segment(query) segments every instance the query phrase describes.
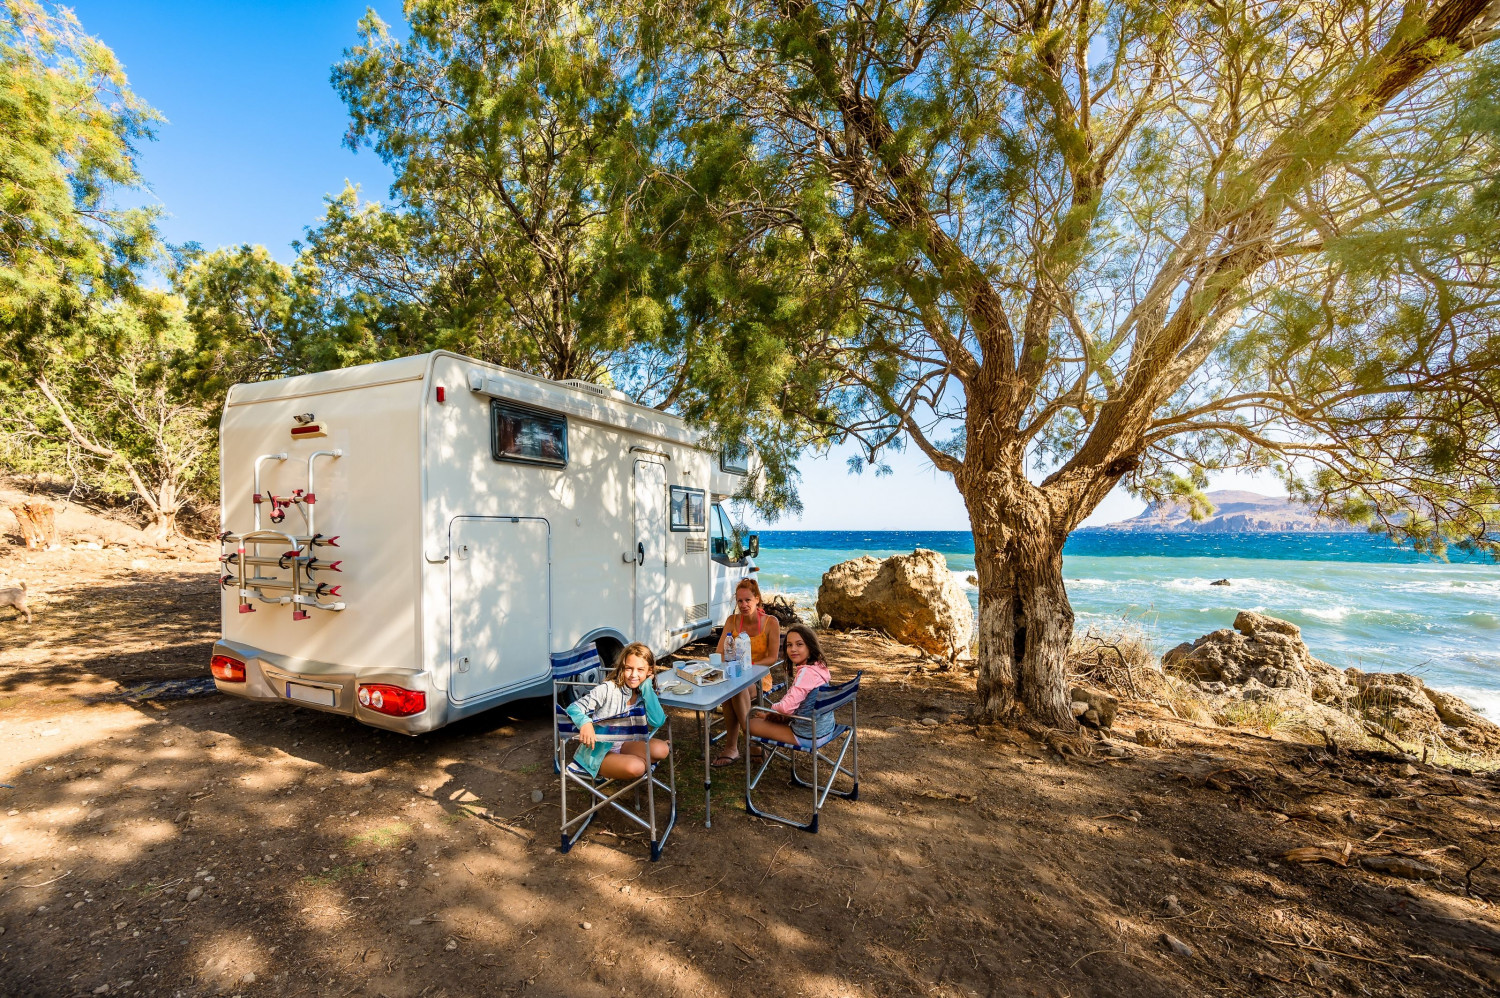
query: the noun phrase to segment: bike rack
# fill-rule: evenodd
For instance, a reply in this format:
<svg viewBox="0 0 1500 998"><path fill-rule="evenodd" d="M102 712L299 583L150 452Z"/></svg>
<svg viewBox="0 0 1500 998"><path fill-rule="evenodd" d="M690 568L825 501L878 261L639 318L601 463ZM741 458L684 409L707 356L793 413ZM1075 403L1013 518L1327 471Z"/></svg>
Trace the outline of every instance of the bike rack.
<svg viewBox="0 0 1500 998"><path fill-rule="evenodd" d="M314 579L314 572L341 571L342 560L324 561L313 550L320 547L338 547L338 535L326 537L316 531L316 495L314 483L314 463L319 457L342 458L342 449L316 451L307 458L307 489L297 489L285 498L261 490L261 468L265 461L287 461L290 454L283 452L258 455L253 466L253 530L242 534L226 529L220 535L221 549L220 562L235 571L221 575L220 586L227 589L231 581L237 585L240 613L256 612L255 602L292 606L294 620L309 619L308 608L339 612L348 606L343 600L324 602L320 596L339 597L342 586ZM306 533L298 534L262 527L261 506L269 499L273 524L282 521L286 509L296 507L306 523ZM281 545L281 554L274 556L262 553L261 546L275 542ZM272 567L288 573L286 577L261 572Z"/></svg>

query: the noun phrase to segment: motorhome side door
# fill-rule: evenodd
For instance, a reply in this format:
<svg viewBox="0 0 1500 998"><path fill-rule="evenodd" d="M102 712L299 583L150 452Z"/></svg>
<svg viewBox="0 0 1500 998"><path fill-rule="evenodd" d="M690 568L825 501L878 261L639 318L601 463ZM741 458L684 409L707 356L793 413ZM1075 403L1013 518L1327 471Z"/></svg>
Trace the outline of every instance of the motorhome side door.
<svg viewBox="0 0 1500 998"><path fill-rule="evenodd" d="M550 527L545 519L529 517L458 517L450 523L450 700L460 703L536 682L550 675Z"/></svg>
<svg viewBox="0 0 1500 998"><path fill-rule="evenodd" d="M658 654L666 651L669 622L666 566L668 530L667 511L667 477L665 467L658 462L639 460L634 465L634 502L636 557L634 593L634 631L630 638L646 643Z"/></svg>

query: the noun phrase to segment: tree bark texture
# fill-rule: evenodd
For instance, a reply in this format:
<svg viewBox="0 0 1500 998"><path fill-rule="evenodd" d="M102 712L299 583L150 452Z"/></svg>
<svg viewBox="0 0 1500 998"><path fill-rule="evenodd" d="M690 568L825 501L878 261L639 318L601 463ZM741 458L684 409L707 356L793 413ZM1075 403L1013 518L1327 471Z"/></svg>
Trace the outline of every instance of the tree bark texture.
<svg viewBox="0 0 1500 998"><path fill-rule="evenodd" d="M1025 716L1044 725L1071 730L1076 724L1066 702L1066 665L1074 618L1062 578L1062 546L1067 530L1058 528L1045 495L1019 473L961 474L959 480L973 527L979 594L978 637L978 714L981 721L1012 720Z"/></svg>
<svg viewBox="0 0 1500 998"><path fill-rule="evenodd" d="M26 547L30 549L51 550L60 547L55 518L55 510L49 504L38 502L23 502L9 507L16 518Z"/></svg>

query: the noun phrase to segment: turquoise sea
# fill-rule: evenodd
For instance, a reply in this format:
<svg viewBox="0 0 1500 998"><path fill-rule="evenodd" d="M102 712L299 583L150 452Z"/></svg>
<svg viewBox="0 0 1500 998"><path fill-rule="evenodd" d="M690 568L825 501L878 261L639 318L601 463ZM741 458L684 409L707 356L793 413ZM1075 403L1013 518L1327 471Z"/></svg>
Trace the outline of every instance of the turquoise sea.
<svg viewBox="0 0 1500 998"><path fill-rule="evenodd" d="M1080 531L1064 549L1064 575L1079 630L1132 625L1146 632L1158 652L1231 624L1238 609L1255 610L1295 622L1315 655L1338 666L1416 673L1432 686L1458 693L1492 717L1500 720L1500 565L1486 558L1452 552L1446 561L1395 546L1384 537L1358 533L1219 534ZM921 547L940 551L977 608L977 591L964 580L974 569L972 535L962 531L908 531L868 532L762 530L761 535L761 586L797 596L800 605L812 606L823 571L835 563L865 554L883 557ZM1230 586L1210 585L1226 577Z"/></svg>

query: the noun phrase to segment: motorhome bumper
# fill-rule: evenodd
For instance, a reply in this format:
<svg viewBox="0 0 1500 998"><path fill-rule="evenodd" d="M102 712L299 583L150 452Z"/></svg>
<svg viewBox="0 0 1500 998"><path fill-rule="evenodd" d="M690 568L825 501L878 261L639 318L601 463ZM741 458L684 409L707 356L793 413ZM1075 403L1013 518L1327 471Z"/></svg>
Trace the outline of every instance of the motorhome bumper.
<svg viewBox="0 0 1500 998"><path fill-rule="evenodd" d="M371 670L352 673L347 668L309 660L289 660L219 640L214 646L213 654L230 656L245 663L245 678L242 683L215 679L219 692L254 700L279 701L326 712L351 716L365 724L401 733L413 735L436 729L449 722L447 694L434 687L428 674ZM390 716L360 705L357 698L358 686L364 684L387 684L426 694L426 709L418 714L402 717Z"/></svg>

